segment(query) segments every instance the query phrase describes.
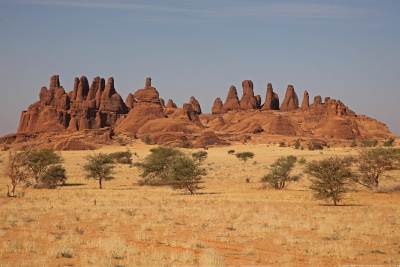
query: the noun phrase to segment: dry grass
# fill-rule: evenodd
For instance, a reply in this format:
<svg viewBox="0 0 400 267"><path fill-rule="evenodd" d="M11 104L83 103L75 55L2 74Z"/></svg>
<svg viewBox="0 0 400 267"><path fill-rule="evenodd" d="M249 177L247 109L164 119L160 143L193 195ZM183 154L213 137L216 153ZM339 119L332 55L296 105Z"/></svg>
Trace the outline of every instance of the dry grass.
<svg viewBox="0 0 400 267"><path fill-rule="evenodd" d="M0 266L190 266L261 265L284 266L298 266L350 264L400 264L400 196L396 194L379 194L366 191L351 192L347 197L345 206L334 207L315 200L307 187L309 183L306 177L282 190L263 189L259 179L267 172L266 167L279 157L291 154L311 160L333 155L349 155L355 151L346 149L331 149L324 151L305 151L261 145L242 145L226 148L210 148L205 165L209 173L205 179L206 189L194 196L183 195L164 187L141 187L136 184L139 178L138 169L118 164L116 179L104 183L104 189L100 190L96 181L84 179L81 169L82 159L86 151L62 152L69 177L68 183L75 185L52 190L17 188L20 198L6 198L6 180L0 179ZM251 160L245 164L226 152L230 150L255 152L255 165ZM143 157L148 154L150 146L135 144L130 149ZM119 146L100 149L105 153L126 149ZM400 173L393 171L394 180L389 180L387 186L400 181ZM302 168L299 164L296 171L300 173ZM6 154L1 154L0 159L4 158ZM245 182L250 177L250 183Z"/></svg>

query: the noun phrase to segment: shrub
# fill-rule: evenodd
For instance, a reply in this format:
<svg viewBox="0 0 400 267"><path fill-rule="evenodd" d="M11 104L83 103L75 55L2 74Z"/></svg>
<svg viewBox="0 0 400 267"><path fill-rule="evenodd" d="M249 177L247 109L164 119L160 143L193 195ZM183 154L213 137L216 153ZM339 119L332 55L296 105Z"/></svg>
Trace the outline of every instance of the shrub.
<svg viewBox="0 0 400 267"><path fill-rule="evenodd" d="M188 156L178 149L176 148L159 146L161 147L154 148L150 150L150 154L140 162L133 164L143 171L141 175L140 175L143 179L138 182L142 185L148 184L153 185L166 185L178 190L188 190L192 195L197 190L202 189L199 185L202 181L202 176L206 174L206 170L200 167L200 162L191 157Z"/></svg>
<svg viewBox="0 0 400 267"><path fill-rule="evenodd" d="M293 169L297 159L295 156L291 155L290 156L278 158L271 166L271 171L260 180L263 182L268 182L272 187L276 189L280 189L284 188L287 182L292 181L297 181L300 179L300 175L290 176L290 174Z"/></svg>
<svg viewBox="0 0 400 267"><path fill-rule="evenodd" d="M116 152L109 154L109 155L114 162L114 163L127 164L132 164L132 153L128 150L129 151L124 151Z"/></svg>
<svg viewBox="0 0 400 267"><path fill-rule="evenodd" d="M383 143L383 146L387 147L391 147L393 144L395 140L394 140L391 136L388 140Z"/></svg>
<svg viewBox="0 0 400 267"><path fill-rule="evenodd" d="M286 146L285 142L280 142L279 145L279 147L286 147Z"/></svg>
<svg viewBox="0 0 400 267"><path fill-rule="evenodd" d="M306 158L302 157L298 159L297 162L297 163L301 164L305 164L306 162Z"/></svg>
<svg viewBox="0 0 400 267"><path fill-rule="evenodd" d="M8 160L5 167L4 171L4 175L10 179L11 185L11 191L9 185L7 185L8 190L7 192L7 196L10 197L15 197L15 193L16 187L21 182L25 181L27 176L26 171L24 164L26 160L26 153L24 152L16 152L10 151L8 156Z"/></svg>
<svg viewBox="0 0 400 267"><path fill-rule="evenodd" d="M299 140L296 140L294 144L294 148L297 149L301 148L300 147L300 143Z"/></svg>
<svg viewBox="0 0 400 267"><path fill-rule="evenodd" d="M24 165L29 171L29 175L35 179L36 184L39 184L39 179L46 171L50 166L62 163L63 159L60 154L55 152L54 150L49 150L45 149L43 150L34 150L23 152L21 152L26 154Z"/></svg>
<svg viewBox="0 0 400 267"><path fill-rule="evenodd" d="M308 174L312 177L310 189L314 191L314 196L319 199L327 201L332 200L334 205L336 206L338 202L342 201L345 193L348 192L350 186L355 176L350 168L351 164L347 159L336 157L332 157L317 161L313 161L308 164L305 171Z"/></svg>
<svg viewBox="0 0 400 267"><path fill-rule="evenodd" d="M378 144L378 140L363 140L362 143L362 147L376 147Z"/></svg>
<svg viewBox="0 0 400 267"><path fill-rule="evenodd" d="M2 151L7 151L11 148L9 146L5 145L4 145L2 149Z"/></svg>
<svg viewBox="0 0 400 267"><path fill-rule="evenodd" d="M246 162L249 158L253 158L254 157L254 153L252 152L241 152L239 153L234 154L236 155L236 156L239 160L243 160L244 162L245 164Z"/></svg>
<svg viewBox="0 0 400 267"><path fill-rule="evenodd" d="M150 136L151 135L145 135L144 139L143 137L143 142L148 145L151 145L152 144L152 140Z"/></svg>
<svg viewBox="0 0 400 267"><path fill-rule="evenodd" d="M204 188L198 185L202 182L202 176L206 174L206 170L199 167L199 163L192 158L185 155L173 158L170 166L168 166L167 184L171 187L176 190L187 190L192 195L198 190Z"/></svg>
<svg viewBox="0 0 400 267"><path fill-rule="evenodd" d="M384 172L391 169L398 168L400 161L400 150L391 148L387 149L383 148L376 148L372 149L366 150L361 151L357 157L353 160L356 162L360 176L355 179L356 182L367 187L371 189L379 186L379 181Z"/></svg>
<svg viewBox="0 0 400 267"><path fill-rule="evenodd" d="M357 147L358 146L356 141L354 140L353 140L350 146L352 148Z"/></svg>
<svg viewBox="0 0 400 267"><path fill-rule="evenodd" d="M184 148L189 148L191 145L192 144L188 141L182 141L181 143L181 147Z"/></svg>
<svg viewBox="0 0 400 267"><path fill-rule="evenodd" d="M40 179L41 183L39 187L44 188L54 189L58 184L64 185L67 179L66 173L66 169L60 165L54 165L50 167L49 167L43 175L41 175Z"/></svg>
<svg viewBox="0 0 400 267"><path fill-rule="evenodd" d="M84 157L88 162L82 167L86 174L86 179L93 179L99 181L99 188L102 189L102 180L106 181L114 179L113 175L112 177L114 167L116 166L110 165L114 163L112 158L109 154L100 153L96 154L89 154Z"/></svg>
<svg viewBox="0 0 400 267"><path fill-rule="evenodd" d="M183 152L178 149L171 147L160 146L155 148L150 149L150 154L141 161L133 164L143 171L140 176L144 179L138 180L141 185L149 184L152 185L161 185L165 184L165 180L168 172L168 167L171 163L174 157L183 155Z"/></svg>
<svg viewBox="0 0 400 267"><path fill-rule="evenodd" d="M235 150L228 150L228 154L235 154Z"/></svg>
<svg viewBox="0 0 400 267"><path fill-rule="evenodd" d="M203 161L207 158L208 154L206 151L197 151L199 152L192 153L192 157L194 158L200 163L205 162Z"/></svg>

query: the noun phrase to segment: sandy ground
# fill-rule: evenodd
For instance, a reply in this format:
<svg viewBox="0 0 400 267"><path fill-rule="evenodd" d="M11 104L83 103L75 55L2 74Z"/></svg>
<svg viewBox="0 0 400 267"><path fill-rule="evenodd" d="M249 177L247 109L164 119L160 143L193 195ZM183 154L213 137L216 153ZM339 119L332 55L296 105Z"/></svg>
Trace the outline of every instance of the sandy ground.
<svg viewBox="0 0 400 267"><path fill-rule="evenodd" d="M292 155L305 158L307 162L329 156L356 154L356 150L341 148L310 151L259 145L239 145L235 146L207 149L208 157L204 164L208 172L204 179L205 189L192 196L183 194L166 187L138 186L139 173L138 168L117 164L115 180L104 182L102 190L98 189L98 181L85 179L81 167L84 163L83 155L94 152L86 151L72 151L62 152L68 174L68 186L52 190L17 188L18 198L5 198L7 180L2 174L0 182L0 266L227 266L316 266L349 265L382 265L393 266L400 263L400 194L373 194L363 189L348 193L344 205L335 207L314 199L308 187L309 179L305 174L300 181L288 185L286 190L265 189L259 179L268 172L267 166L281 156ZM105 147L99 150L105 153L129 149L139 155L132 160L137 161L146 156L152 146L136 143L126 146ZM237 152L250 151L255 152L255 158L244 163L226 152L232 149ZM392 171L393 180L385 179L381 181L388 184L400 182L400 171ZM295 173L302 173L303 165L296 165ZM1 152L0 159L6 161L7 152ZM197 150L186 149L190 153ZM5 163L0 163L2 169Z"/></svg>

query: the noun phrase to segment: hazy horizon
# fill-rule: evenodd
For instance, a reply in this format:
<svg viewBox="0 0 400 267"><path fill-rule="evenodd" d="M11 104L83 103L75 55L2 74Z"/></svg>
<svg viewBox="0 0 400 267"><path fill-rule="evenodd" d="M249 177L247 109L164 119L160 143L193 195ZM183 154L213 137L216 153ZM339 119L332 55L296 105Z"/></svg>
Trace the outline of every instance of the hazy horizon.
<svg viewBox="0 0 400 267"><path fill-rule="evenodd" d="M104 78L114 77L116 90L125 99L128 94L144 87L146 77L151 77L163 100L173 99L181 108L193 95L199 101L204 113L210 113L213 102L219 96L224 102L230 85L236 85L240 98L242 91L242 80L253 80L255 95L259 94L265 100L267 82L272 84L282 103L288 83L293 85L301 103L304 90L309 91L311 103L315 95L339 99L358 115L365 115L385 123L394 134L400 135L400 126L398 116L400 57L400 1L351 0L311 1L212 0L196 1L192 0L152 1L94 1L0 0L0 75L2 96L0 106L0 136L16 132L21 112L38 99L41 86L48 86L51 75L60 75L61 84L67 92L71 91L75 77L87 76L89 83L97 76Z"/></svg>

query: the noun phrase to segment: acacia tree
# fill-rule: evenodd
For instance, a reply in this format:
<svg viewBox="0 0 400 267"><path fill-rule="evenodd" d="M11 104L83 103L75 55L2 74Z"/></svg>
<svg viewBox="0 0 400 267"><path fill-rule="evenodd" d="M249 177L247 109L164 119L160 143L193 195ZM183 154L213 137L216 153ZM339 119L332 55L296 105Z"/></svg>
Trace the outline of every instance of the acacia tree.
<svg viewBox="0 0 400 267"><path fill-rule="evenodd" d="M21 182L25 181L27 176L26 170L24 166L24 164L26 160L26 153L22 152L16 152L10 151L8 156L8 160L5 167L4 174L10 179L11 185L11 191L9 185L7 185L8 190L7 192L7 196L10 197L15 197L15 190L17 185Z"/></svg>
<svg viewBox="0 0 400 267"><path fill-rule="evenodd" d="M200 163L195 161L194 159L184 155L183 156L175 157L171 164L169 168L167 179L167 184L171 187L176 190L188 190L192 196L197 190L204 188L198 185L202 182L202 176L207 174L205 169L200 167Z"/></svg>
<svg viewBox="0 0 400 267"><path fill-rule="evenodd" d="M142 185L166 185L178 190L188 190L191 195L197 190L202 189L199 185L202 181L202 176L206 174L206 170L200 167L201 163L184 153L178 149L171 147L167 147L159 146L161 147L154 148L149 151L152 152L140 162L133 164L143 171L141 175L140 175L143 179L138 182Z"/></svg>
<svg viewBox="0 0 400 267"><path fill-rule="evenodd" d="M318 199L325 200L327 201L331 199L336 207L338 202L342 201L345 193L349 191L349 186L355 177L354 173L350 170L351 163L346 159L341 158L337 157L332 157L317 161L313 161L307 164L305 172L312 177L310 189L314 191L314 196Z"/></svg>
<svg viewBox="0 0 400 267"><path fill-rule="evenodd" d="M300 175L296 175L290 176L290 174L293 169L297 159L295 156L291 155L290 156L278 158L272 165L271 163L271 171L260 180L263 182L267 182L273 187L277 189L281 189L285 187L286 183L290 181L297 181L300 179Z"/></svg>
<svg viewBox="0 0 400 267"><path fill-rule="evenodd" d="M247 160L254 157L254 153L252 152L241 152L239 153L234 154L236 155L236 156L239 160L243 160L245 164L247 161Z"/></svg>
<svg viewBox="0 0 400 267"><path fill-rule="evenodd" d="M154 148L150 149L150 154L144 158L141 162L134 163L134 166L137 166L143 172L139 175L143 178L138 182L142 185L150 184L151 185L165 185L168 174L169 168L171 164L175 157L181 156L184 154L180 150L172 147L161 146Z"/></svg>
<svg viewBox="0 0 400 267"><path fill-rule="evenodd" d="M40 178L46 171L50 166L62 163L63 159L59 153L57 153L53 150L43 149L45 150L36 150L21 152L26 154L26 158L24 164L29 171L30 175L35 179L36 184L39 184Z"/></svg>
<svg viewBox="0 0 400 267"><path fill-rule="evenodd" d="M362 150L359 154L355 159L361 177L354 180L360 184L365 186L370 189L378 187L380 179L385 172L390 169L397 168L400 162L400 150L391 148L373 148L375 149Z"/></svg>
<svg viewBox="0 0 400 267"><path fill-rule="evenodd" d="M61 165L53 165L48 168L44 174L40 176L41 183L41 187L46 188L54 189L58 184L65 185L67 178L66 173L66 169Z"/></svg>
<svg viewBox="0 0 400 267"><path fill-rule="evenodd" d="M93 179L99 181L99 188L102 189L102 180L106 181L114 179L114 177L110 175L114 174L113 169L116 167L113 165L114 161L110 155L102 153L96 154L89 154L84 157L88 162L82 167L86 174L86 179Z"/></svg>

